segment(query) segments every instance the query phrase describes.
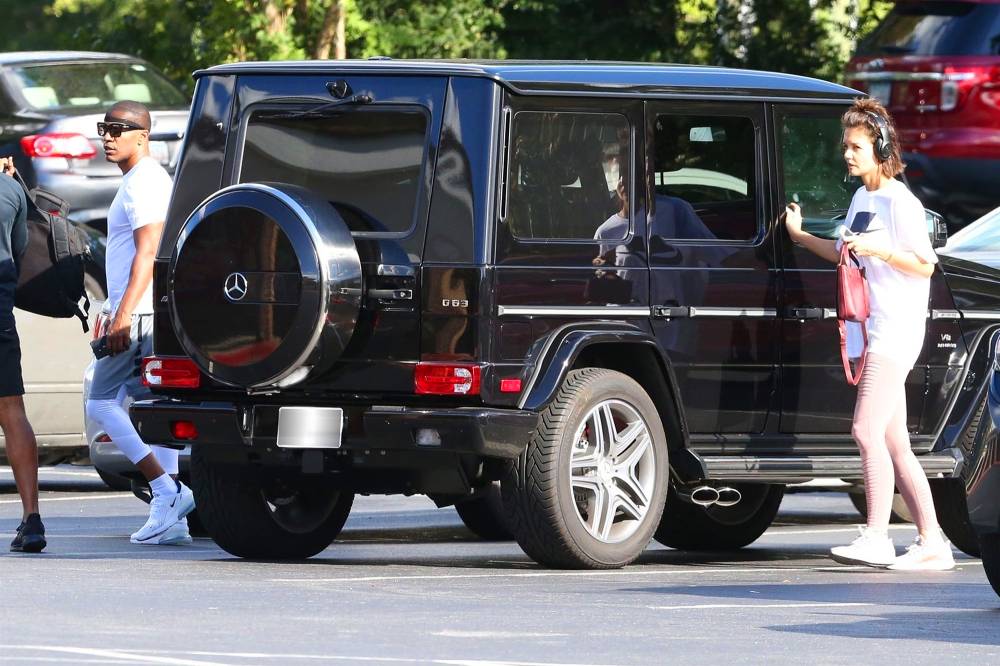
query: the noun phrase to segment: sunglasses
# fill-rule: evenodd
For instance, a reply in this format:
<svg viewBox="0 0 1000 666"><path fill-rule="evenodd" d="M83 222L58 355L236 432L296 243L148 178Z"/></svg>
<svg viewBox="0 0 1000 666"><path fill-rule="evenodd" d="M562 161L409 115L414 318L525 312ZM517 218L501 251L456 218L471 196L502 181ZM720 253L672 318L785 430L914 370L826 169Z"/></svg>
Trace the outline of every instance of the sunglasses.
<svg viewBox="0 0 1000 666"><path fill-rule="evenodd" d="M123 132L135 130L143 130L148 129L135 123L128 121L116 121L112 122L97 122L97 132L100 137L104 137L105 135L109 135L113 138L119 138Z"/></svg>

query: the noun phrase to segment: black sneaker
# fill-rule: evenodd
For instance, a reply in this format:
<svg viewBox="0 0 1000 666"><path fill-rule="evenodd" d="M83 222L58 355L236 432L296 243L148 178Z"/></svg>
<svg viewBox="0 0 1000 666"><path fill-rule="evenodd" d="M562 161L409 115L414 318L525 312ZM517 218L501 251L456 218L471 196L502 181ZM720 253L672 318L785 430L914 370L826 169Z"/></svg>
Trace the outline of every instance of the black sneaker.
<svg viewBox="0 0 1000 666"><path fill-rule="evenodd" d="M43 550L47 544L44 534L44 527L39 514L35 513L28 516L18 527L17 533L9 548L13 552L20 552L37 553Z"/></svg>

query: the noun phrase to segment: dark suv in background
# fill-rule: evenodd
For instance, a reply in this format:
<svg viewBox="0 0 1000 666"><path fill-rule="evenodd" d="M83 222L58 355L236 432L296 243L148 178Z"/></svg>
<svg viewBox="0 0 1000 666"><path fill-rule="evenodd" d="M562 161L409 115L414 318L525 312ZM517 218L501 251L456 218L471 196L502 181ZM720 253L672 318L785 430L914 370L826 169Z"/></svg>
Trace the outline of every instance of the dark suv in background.
<svg viewBox="0 0 1000 666"><path fill-rule="evenodd" d="M838 85L789 75L698 67L591 63L376 61L236 63L198 72L191 121L155 270L154 355L142 372L159 397L132 405L132 417L145 441L190 444L192 484L203 524L222 548L244 557L306 557L326 549L345 522L355 493L424 493L441 505L472 502L485 509L498 481L502 499L497 519L536 561L560 567L616 567L636 559L651 539L682 549L732 549L751 543L769 527L787 484L819 478L861 478L862 464L850 430L856 391L844 382L837 333L834 266L790 242L778 218L790 199L802 204L810 230L831 236L856 187L843 181L840 116L859 92ZM942 523L955 544L970 553L979 550L966 505L966 458L975 453L992 355L988 335L1000 328L1000 271L944 256L932 279L925 350L907 380L909 425L915 452L933 482Z"/></svg>
<svg viewBox="0 0 1000 666"><path fill-rule="evenodd" d="M153 121L150 145L151 154L173 173L187 118L189 99L148 62L130 56L105 53L55 51L0 53L0 155L14 155L16 166L31 187L39 187L58 195L70 204L72 219L106 231L106 215L121 178L119 167L105 160L96 125L111 105L120 100L132 100L144 103L150 108Z"/></svg>
<svg viewBox="0 0 1000 666"><path fill-rule="evenodd" d="M954 230L1000 204L997 185L1000 181L1000 3L977 0L931 1L899 0L877 29L860 44L848 67L847 83L881 100L893 115L899 131L909 182L924 205L943 213Z"/></svg>

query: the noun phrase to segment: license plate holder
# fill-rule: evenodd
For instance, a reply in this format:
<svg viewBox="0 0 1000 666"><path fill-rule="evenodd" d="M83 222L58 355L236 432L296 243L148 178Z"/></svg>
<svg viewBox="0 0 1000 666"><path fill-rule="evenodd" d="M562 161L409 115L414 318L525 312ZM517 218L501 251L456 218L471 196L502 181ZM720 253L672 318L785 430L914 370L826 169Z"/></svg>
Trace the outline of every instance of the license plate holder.
<svg viewBox="0 0 1000 666"><path fill-rule="evenodd" d="M278 409L278 422L276 443L279 448L290 449L336 449L341 447L344 417L342 408L297 406L283 406Z"/></svg>
<svg viewBox="0 0 1000 666"><path fill-rule="evenodd" d="M150 155L155 159L163 166L168 166L170 162L170 151L167 142L163 141L149 141Z"/></svg>

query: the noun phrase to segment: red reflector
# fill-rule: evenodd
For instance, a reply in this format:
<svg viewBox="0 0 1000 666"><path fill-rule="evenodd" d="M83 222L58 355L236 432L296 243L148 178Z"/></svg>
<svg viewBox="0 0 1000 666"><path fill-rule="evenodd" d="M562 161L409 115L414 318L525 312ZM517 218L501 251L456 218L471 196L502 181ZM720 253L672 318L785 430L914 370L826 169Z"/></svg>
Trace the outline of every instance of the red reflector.
<svg viewBox="0 0 1000 666"><path fill-rule="evenodd" d="M171 421L171 432L174 438L174 439L185 440L192 440L198 438L198 433L197 428L193 422L187 421Z"/></svg>
<svg viewBox="0 0 1000 666"><path fill-rule="evenodd" d="M201 371L194 362L185 357L147 357L143 359L142 372L142 382L144 386L153 387L186 388L198 388L200 384Z"/></svg>
<svg viewBox="0 0 1000 666"><path fill-rule="evenodd" d="M481 368L476 364L418 363L415 369L414 376L415 392L419 394L442 395L452 395L456 394L471 395L479 394L480 386Z"/></svg>
<svg viewBox="0 0 1000 666"><path fill-rule="evenodd" d="M500 379L499 390L503 393L517 393L521 391L522 381L518 378L513 379Z"/></svg>
<svg viewBox="0 0 1000 666"><path fill-rule="evenodd" d="M30 157L54 157L78 159L87 159L95 157L97 153L96 149L88 138L80 134L74 133L49 133L23 137L20 142L24 153Z"/></svg>
<svg viewBox="0 0 1000 666"><path fill-rule="evenodd" d="M95 440L96 442L103 443L111 442L112 441L110 437L107 433L101 433Z"/></svg>

